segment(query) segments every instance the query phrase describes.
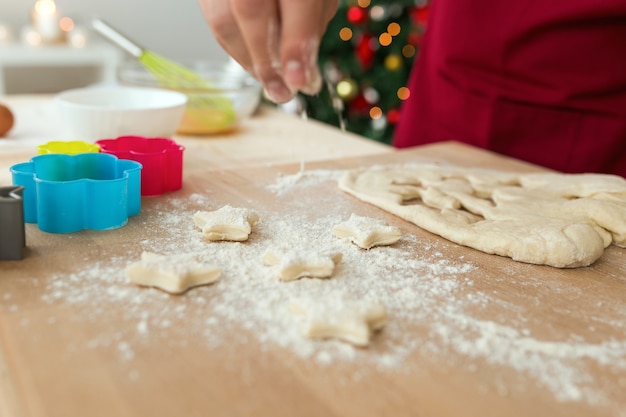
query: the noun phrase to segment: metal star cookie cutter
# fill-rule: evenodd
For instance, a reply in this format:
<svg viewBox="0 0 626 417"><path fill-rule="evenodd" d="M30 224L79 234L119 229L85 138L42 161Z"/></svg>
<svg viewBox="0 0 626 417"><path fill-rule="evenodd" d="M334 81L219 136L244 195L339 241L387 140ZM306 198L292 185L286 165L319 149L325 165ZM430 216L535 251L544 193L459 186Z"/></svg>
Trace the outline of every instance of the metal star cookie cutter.
<svg viewBox="0 0 626 417"><path fill-rule="evenodd" d="M23 187L19 186L9 186L5 187L0 187L0 260L21 260L23 257L23 250L25 246L25 235L24 214L22 197Z"/></svg>
<svg viewBox="0 0 626 417"><path fill-rule="evenodd" d="M183 156L184 147L167 138L150 138L138 136L122 136L115 139L102 139L95 142L100 146L101 152L115 155L119 158L133 160L142 164L141 195L146 196L156 196L165 192L176 191L182 187Z"/></svg>
<svg viewBox="0 0 626 417"><path fill-rule="evenodd" d="M115 229L125 225L129 217L139 213L141 204L140 199L141 164L135 161L117 159L114 155L99 153L85 153L76 155L52 154L35 156L30 161L13 165L10 169L13 176L13 183L24 187L23 200L25 222L36 223L41 230L52 233L70 233L85 229L100 230Z"/></svg>

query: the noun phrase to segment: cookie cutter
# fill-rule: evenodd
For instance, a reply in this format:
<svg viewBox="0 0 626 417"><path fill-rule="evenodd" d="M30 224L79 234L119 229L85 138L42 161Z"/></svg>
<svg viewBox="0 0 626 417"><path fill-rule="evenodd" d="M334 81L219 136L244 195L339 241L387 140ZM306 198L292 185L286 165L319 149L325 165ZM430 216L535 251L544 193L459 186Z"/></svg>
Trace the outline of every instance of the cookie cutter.
<svg viewBox="0 0 626 417"><path fill-rule="evenodd" d="M119 158L133 160L142 164L141 195L146 196L156 196L171 191L176 191L182 187L183 153L185 148L174 141L166 138L150 138L139 136L122 136L115 139L102 139L95 142L100 146L101 152L115 155Z"/></svg>
<svg viewBox="0 0 626 417"><path fill-rule="evenodd" d="M100 152L100 147L96 144L83 141L51 141L47 143L37 147L38 154L63 154L74 155L84 153L95 153Z"/></svg>
<svg viewBox="0 0 626 417"><path fill-rule="evenodd" d="M100 230L114 229L126 225L128 217L138 214L140 210L140 193L141 163L128 160L121 160L113 155L98 153L85 153L76 155L52 154L34 156L30 161L14 165L10 168L13 178L13 183L24 187L23 199L24 207L24 218L27 223L37 223L41 230L52 233L69 233L85 229Z"/></svg>
<svg viewBox="0 0 626 417"><path fill-rule="evenodd" d="M18 186L8 186L6 187L0 187L0 260L21 260L23 257L23 250L25 246L25 230L22 194L24 187Z"/></svg>

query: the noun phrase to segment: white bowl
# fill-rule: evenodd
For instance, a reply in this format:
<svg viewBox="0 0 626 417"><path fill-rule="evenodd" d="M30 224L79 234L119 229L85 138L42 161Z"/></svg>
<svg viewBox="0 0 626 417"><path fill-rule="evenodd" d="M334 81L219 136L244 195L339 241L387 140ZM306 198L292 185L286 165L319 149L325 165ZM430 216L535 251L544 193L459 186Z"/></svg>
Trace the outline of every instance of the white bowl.
<svg viewBox="0 0 626 417"><path fill-rule="evenodd" d="M55 100L68 135L74 140L93 141L100 139L113 138L124 135L133 135L149 137L170 137L174 135L184 113L187 100L186 94L154 88L114 86L101 86L67 90L56 95Z"/></svg>

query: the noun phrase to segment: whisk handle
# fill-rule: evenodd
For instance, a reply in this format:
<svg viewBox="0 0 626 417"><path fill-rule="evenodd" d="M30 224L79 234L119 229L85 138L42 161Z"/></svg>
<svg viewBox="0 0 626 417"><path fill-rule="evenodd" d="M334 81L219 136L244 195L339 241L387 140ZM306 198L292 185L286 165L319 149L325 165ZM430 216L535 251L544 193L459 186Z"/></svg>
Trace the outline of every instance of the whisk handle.
<svg viewBox="0 0 626 417"><path fill-rule="evenodd" d="M107 39L136 58L140 58L144 49L135 43L105 22L99 19L92 19L92 26L94 30Z"/></svg>

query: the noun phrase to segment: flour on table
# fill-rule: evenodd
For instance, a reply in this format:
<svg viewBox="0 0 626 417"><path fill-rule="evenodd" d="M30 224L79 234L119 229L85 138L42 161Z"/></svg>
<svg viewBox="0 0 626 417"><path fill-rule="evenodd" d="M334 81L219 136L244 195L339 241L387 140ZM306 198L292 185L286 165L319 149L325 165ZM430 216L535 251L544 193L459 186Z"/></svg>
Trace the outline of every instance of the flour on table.
<svg viewBox="0 0 626 417"><path fill-rule="evenodd" d="M141 256L141 261L129 265L126 269L126 273L131 282L143 286L156 287L172 294L182 294L190 288L215 282L219 277L222 271L218 267L201 263L188 259L183 259L179 256L166 256L144 251Z"/></svg>
<svg viewBox="0 0 626 417"><path fill-rule="evenodd" d="M247 240L252 230L252 226L259 220L258 215L249 209L241 208L237 208L227 205L215 211L198 211L193 216L194 223L200 228L207 239L213 241L243 241Z"/></svg>
<svg viewBox="0 0 626 417"><path fill-rule="evenodd" d="M268 249L263 255L263 260L265 264L275 267L276 273L278 277L281 281L291 281L302 277L317 278L328 278L332 276L336 264L340 262L342 258L342 254L337 252L333 253L319 253L309 250L284 250Z"/></svg>
<svg viewBox="0 0 626 417"><path fill-rule="evenodd" d="M280 196L285 194L294 189L314 186L326 181L336 181L340 179L344 172L340 170L304 170L302 169L294 175L282 175L277 178L276 182L266 187L267 189Z"/></svg>
<svg viewBox="0 0 626 417"><path fill-rule="evenodd" d="M171 345L173 352L183 352L191 346L207 348L207 354L224 348L230 351L258 349L260 361L266 351L278 352L285 361L302 359L321 366L346 365L345 383L372 377L389 378L390 373L422 373L422 357L445 370L505 375L515 371L515 380L498 378L482 382L480 389L517 395L531 385L545 390L546 395L571 405L593 406L600 414L623 415L623 387L615 385L613 376L626 373L626 318L622 291L604 295L600 301L607 307L593 311L593 322L599 327L611 326L615 338L600 341L593 330L566 325L562 315L546 316L526 305L558 305L559 299L576 304L586 297L580 284L567 278L546 280L541 274L527 274L534 267L509 261L500 271L502 276L491 275L488 287L483 272L468 258L449 250L451 243L438 239L425 242L418 235L406 233L396 245L378 247L374 250L345 250L346 243L332 236L330 230L355 212L368 213L368 208L334 186L345 170L310 170L305 176L277 178L271 206L265 200L248 202L263 221L253 225L258 237L241 244L209 244L190 219L197 210L232 203L232 196L210 187L194 195L147 200L138 219L145 233L141 240L93 249L90 264L70 271L49 272L32 280L40 284L44 302L79 306L84 313L70 319L100 330L89 341L68 345L68 354L81 349L109 349L124 341L137 357L157 344ZM307 319L290 313L290 300L305 300L311 308L338 291L353 300L376 298L391 317L366 350L335 339L310 339L301 335ZM178 298L161 291L129 285L123 266L138 258L142 251L182 254L201 263L219 265L224 278L209 286L201 286ZM261 259L268 248L284 248L287 241L293 250L342 252L342 258L329 279L300 279L286 283L269 277ZM112 312L124 315L125 327L108 326ZM16 296L7 301L0 298L0 308L8 311ZM500 291L502 282L520 289L516 292ZM626 271L621 267L614 279L620 279ZM333 207L320 213L319 207Z"/></svg>
<svg viewBox="0 0 626 417"><path fill-rule="evenodd" d="M347 239L361 248L368 249L377 246L391 245L397 242L401 236L401 232L399 228L390 225L380 220L368 217L359 216L352 213L347 221L341 223L333 227L333 233L336 237Z"/></svg>
<svg viewBox="0 0 626 417"><path fill-rule="evenodd" d="M600 174L522 174L430 164L405 164L399 165L377 166L349 171L339 182L340 188L362 200L388 211L450 241L488 253L506 256L518 261L568 268L590 265L597 260L611 243L626 247L626 180L616 176Z"/></svg>
<svg viewBox="0 0 626 417"><path fill-rule="evenodd" d="M295 314L305 316L305 324L303 328L304 335L310 338L317 338L324 339L329 338L338 339L362 347L368 345L374 333L384 327L387 321L387 313L385 307L376 300L369 299L359 300L352 300L339 293L332 293L323 298L312 300L295 299L290 302L290 310Z"/></svg>

